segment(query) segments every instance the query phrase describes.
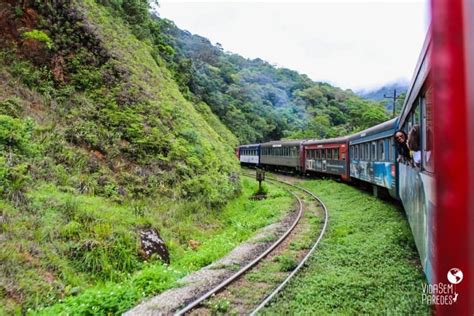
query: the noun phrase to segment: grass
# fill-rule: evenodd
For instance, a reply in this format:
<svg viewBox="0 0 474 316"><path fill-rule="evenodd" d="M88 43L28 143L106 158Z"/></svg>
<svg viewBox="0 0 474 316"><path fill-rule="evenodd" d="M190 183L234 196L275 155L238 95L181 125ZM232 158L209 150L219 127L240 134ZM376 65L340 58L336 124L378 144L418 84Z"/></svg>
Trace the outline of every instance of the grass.
<svg viewBox="0 0 474 316"><path fill-rule="evenodd" d="M292 207L293 199L284 189L270 185L267 199L259 201L249 199L258 187L255 181L244 178L241 182L243 190L239 197L231 201L222 210L204 209L196 211L191 205L149 201L146 207L141 204L115 204L103 198L85 195L76 195L62 191L50 184L46 184L29 193L28 197L31 202L30 213L18 212L12 208L4 210L2 216L10 219L3 232L10 237L5 241L0 252L1 266L7 268L0 272L0 277L9 287L0 299L1 304L0 313L26 312L43 315L72 314L119 314L132 307L145 297L159 293L174 286L179 278L208 264L223 256L240 243L251 237L257 230L277 220ZM171 264L167 266L156 260L143 261L138 255L138 228L151 226L159 230L170 250ZM23 304L15 304L16 296L23 297ZM190 247L189 240L195 241L198 246Z"/></svg>
<svg viewBox="0 0 474 316"><path fill-rule="evenodd" d="M356 188L330 180L307 180L299 183L318 195L329 209L329 225L328 230L319 247L305 268L263 313L276 314L429 314L430 308L421 302L422 286L426 282L422 270L408 224L401 208L390 202L379 200Z"/></svg>

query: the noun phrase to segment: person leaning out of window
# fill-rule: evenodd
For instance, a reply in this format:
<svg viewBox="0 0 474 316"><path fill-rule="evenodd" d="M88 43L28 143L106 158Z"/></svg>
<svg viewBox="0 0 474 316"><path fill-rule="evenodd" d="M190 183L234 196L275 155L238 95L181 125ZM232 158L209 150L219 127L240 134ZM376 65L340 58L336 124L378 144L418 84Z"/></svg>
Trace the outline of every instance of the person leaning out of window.
<svg viewBox="0 0 474 316"><path fill-rule="evenodd" d="M412 158L411 160L410 150L408 146L407 141L408 138L406 134L403 130L397 130L394 135L397 154L398 152L397 162L408 164L412 165Z"/></svg>
<svg viewBox="0 0 474 316"><path fill-rule="evenodd" d="M407 144L410 151L410 154L413 160L414 166L419 167L420 167L421 163L421 158L420 137L420 126L418 125L414 125L409 132L408 137Z"/></svg>

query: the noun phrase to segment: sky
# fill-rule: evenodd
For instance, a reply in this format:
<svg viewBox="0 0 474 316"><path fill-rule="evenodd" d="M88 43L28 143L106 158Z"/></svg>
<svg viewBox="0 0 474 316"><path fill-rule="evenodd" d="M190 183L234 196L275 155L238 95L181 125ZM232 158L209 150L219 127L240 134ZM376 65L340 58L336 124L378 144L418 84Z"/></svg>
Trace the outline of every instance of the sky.
<svg viewBox="0 0 474 316"><path fill-rule="evenodd" d="M279 67L285 67L307 75L313 80L327 82L344 89L362 90L376 88L388 83L401 80L410 81L422 47L430 21L428 0L377 0L344 0L269 1L233 0L160 0L158 11L160 16L172 20L180 28L205 37L213 43L220 43L226 51L239 54L247 58L260 58Z"/></svg>

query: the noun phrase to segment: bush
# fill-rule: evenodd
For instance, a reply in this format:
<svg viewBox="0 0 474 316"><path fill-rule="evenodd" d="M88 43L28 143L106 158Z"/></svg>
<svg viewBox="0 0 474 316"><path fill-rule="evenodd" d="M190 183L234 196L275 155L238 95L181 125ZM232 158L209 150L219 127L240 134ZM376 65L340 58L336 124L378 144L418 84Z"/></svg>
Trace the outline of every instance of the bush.
<svg viewBox="0 0 474 316"><path fill-rule="evenodd" d="M32 31L28 31L23 33L22 36L24 39L30 39L38 41L42 43L50 50L53 48L53 43L52 39L43 31L34 29Z"/></svg>

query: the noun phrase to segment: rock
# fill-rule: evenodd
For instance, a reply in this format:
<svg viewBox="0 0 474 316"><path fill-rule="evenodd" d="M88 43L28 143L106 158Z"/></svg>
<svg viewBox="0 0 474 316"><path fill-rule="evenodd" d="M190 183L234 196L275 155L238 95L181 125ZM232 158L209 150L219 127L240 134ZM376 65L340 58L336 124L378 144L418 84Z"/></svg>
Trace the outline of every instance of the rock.
<svg viewBox="0 0 474 316"><path fill-rule="evenodd" d="M188 242L188 246L193 250L195 250L202 244L198 241L194 240L190 240Z"/></svg>
<svg viewBox="0 0 474 316"><path fill-rule="evenodd" d="M170 263L169 252L164 241L160 236L157 231L151 228L149 228L140 231L141 248L141 252L142 256L146 259L150 258L154 253L164 262L168 264Z"/></svg>

